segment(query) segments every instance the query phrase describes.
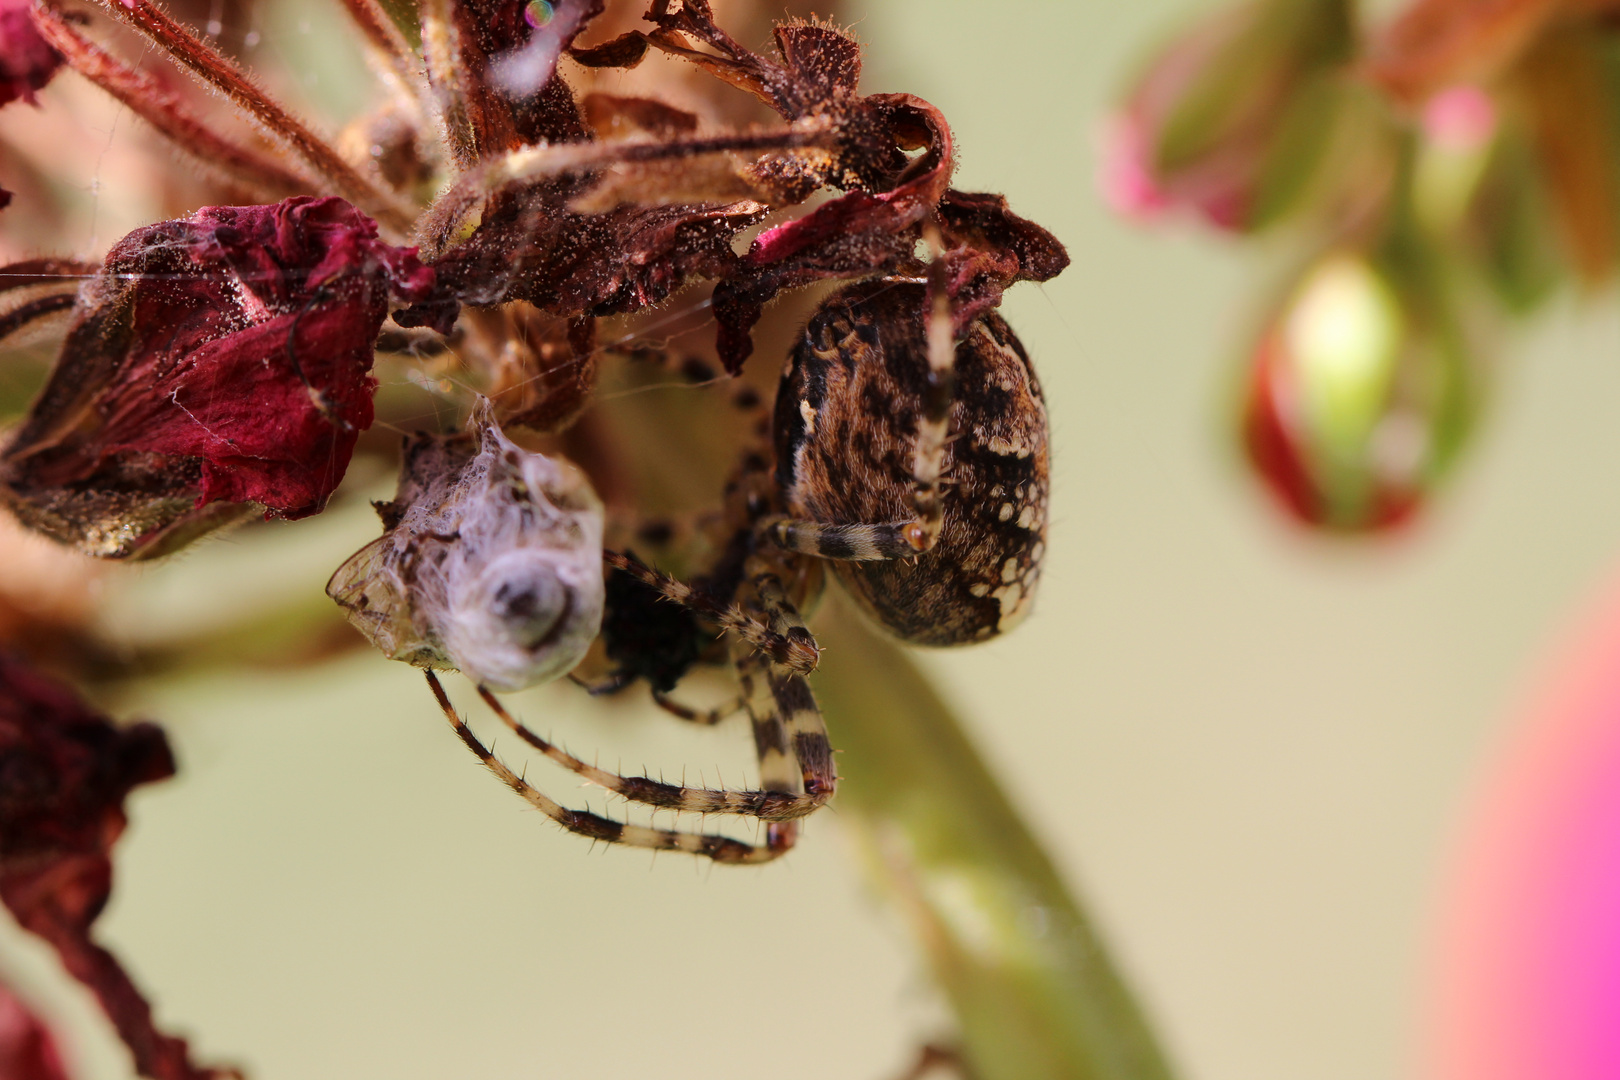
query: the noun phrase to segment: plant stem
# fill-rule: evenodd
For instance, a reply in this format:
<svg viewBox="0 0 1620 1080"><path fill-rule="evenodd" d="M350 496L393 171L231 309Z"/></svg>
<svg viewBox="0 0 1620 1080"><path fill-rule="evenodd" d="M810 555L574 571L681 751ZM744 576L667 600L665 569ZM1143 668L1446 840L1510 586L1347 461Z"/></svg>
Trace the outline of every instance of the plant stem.
<svg viewBox="0 0 1620 1080"><path fill-rule="evenodd" d="M816 624L826 652L815 683L841 749L840 818L856 832L875 872L917 935L958 1019L962 1053L975 1080L1167 1080L1172 1073L1144 1018L1085 915L987 770L949 710L906 654L841 607Z"/></svg>

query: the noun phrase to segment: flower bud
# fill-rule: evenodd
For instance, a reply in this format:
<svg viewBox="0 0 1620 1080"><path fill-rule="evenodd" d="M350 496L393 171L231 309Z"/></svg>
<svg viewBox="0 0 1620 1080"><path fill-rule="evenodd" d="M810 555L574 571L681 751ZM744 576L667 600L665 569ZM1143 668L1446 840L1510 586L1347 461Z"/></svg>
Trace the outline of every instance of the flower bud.
<svg viewBox="0 0 1620 1080"><path fill-rule="evenodd" d="M1185 31L1152 60L1105 131L1100 183L1107 201L1124 216L1151 217L1175 205L1190 208L1218 227L1239 232L1262 228L1292 207L1330 142L1340 83L1337 74L1353 49L1351 10L1346 0L1268 0L1223 9Z"/></svg>
<svg viewBox="0 0 1620 1080"><path fill-rule="evenodd" d="M1373 531L1393 526L1410 517L1453 459L1471 416L1475 393L1459 330L1416 273L1392 273L1394 260L1376 261L1363 254L1339 252L1320 260L1305 273L1263 331L1250 368L1243 420L1244 449L1265 484L1290 513L1306 525L1341 532Z"/></svg>

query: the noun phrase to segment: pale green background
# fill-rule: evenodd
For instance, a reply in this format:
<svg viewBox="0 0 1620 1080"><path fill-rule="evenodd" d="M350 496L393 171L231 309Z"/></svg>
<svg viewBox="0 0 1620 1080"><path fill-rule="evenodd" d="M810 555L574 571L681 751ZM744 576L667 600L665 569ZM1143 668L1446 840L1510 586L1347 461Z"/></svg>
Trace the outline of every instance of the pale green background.
<svg viewBox="0 0 1620 1080"><path fill-rule="evenodd" d="M1360 1080L1413 1075L1431 902L1464 797L1558 628L1577 612L1620 548L1620 378L1612 297L1564 301L1502 349L1499 394L1456 485L1415 535L1364 550L1312 542L1290 532L1243 478L1226 431L1234 359L1267 281L1265 260L1185 226L1143 232L1111 219L1092 192L1099 115L1141 52L1189 3L994 3L854 2L845 11L868 46L867 89L916 91L942 107L958 134L961 187L996 189L1067 242L1076 264L1053 284L1015 288L1004 309L1037 360L1051 401L1057 469L1048 570L1037 616L1003 643L924 659L961 704L980 744L1075 886L1083 890L1190 1080ZM240 1060L261 1080L471 1077L886 1078L943 1017L899 927L860 882L834 810L813 819L801 850L778 866L739 871L621 850L594 853L523 808L457 746L414 672L361 654L296 680L260 673L165 688L137 705L167 722L183 760L184 779L139 795L104 931L158 1001L166 1025L199 1034L203 1055ZM317 596L328 567L375 529L359 512L277 531L280 571L259 570L269 551L245 533L151 572L120 610L128 633L148 631L143 603L178 617L201 581L213 606L250 601L252 575ZM559 687L526 699L525 715L603 763L742 779L747 737L741 726L695 733L644 709L593 710ZM72 1031L87 1080L124 1076L119 1056L79 994L51 991L51 1015ZM5 968L34 982L49 977L49 958L7 935Z"/></svg>

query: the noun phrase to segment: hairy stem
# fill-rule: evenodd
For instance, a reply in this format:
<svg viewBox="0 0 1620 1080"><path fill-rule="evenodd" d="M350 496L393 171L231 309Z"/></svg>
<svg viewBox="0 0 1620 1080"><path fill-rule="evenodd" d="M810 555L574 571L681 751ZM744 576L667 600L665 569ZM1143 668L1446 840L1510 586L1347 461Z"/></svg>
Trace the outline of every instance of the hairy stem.
<svg viewBox="0 0 1620 1080"><path fill-rule="evenodd" d="M269 158L235 144L212 131L203 121L187 109L178 97L151 76L130 67L81 36L56 10L42 5L33 8L33 19L42 37L61 54L70 66L145 120L200 164L229 177L266 201L276 201L289 195L315 192L319 187L308 179L285 170Z"/></svg>
<svg viewBox="0 0 1620 1080"><path fill-rule="evenodd" d="M397 197L353 168L326 142L253 83L233 62L199 39L148 0L102 0L105 8L147 35L168 56L219 91L281 141L339 193L398 234L410 232L413 216Z"/></svg>
<svg viewBox="0 0 1620 1080"><path fill-rule="evenodd" d="M458 28L455 21L452 0L422 0L420 8L423 54L430 84L438 99L445 143L457 171L465 171L477 164L480 154L461 52Z"/></svg>

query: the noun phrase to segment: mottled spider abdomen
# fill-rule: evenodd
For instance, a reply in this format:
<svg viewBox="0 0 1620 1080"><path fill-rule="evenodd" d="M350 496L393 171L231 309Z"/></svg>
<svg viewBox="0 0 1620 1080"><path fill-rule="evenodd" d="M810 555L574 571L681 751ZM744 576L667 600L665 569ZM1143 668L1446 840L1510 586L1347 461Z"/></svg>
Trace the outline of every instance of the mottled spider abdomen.
<svg viewBox="0 0 1620 1080"><path fill-rule="evenodd" d="M882 558L845 539L859 530L824 532L818 547L860 605L895 636L916 644L951 645L984 639L1014 626L1027 612L1040 571L1047 515L1048 483L1047 415L1039 383L1021 344L1003 319L991 311L970 324L955 346L955 397L950 409L942 472L943 520L935 547L910 558ZM927 339L928 290L920 283L891 280L868 281L842 290L823 303L788 359L775 407L777 478L787 516L823 526L896 525L917 518L916 448L930 379Z"/></svg>

